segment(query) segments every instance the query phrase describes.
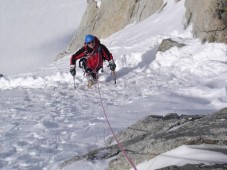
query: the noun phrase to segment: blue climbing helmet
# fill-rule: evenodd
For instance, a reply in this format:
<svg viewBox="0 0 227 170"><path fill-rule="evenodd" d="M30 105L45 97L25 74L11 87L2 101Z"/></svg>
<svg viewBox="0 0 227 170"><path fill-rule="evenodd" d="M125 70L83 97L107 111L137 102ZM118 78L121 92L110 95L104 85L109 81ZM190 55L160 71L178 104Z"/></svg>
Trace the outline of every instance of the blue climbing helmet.
<svg viewBox="0 0 227 170"><path fill-rule="evenodd" d="M85 36L85 43L87 44L95 40L95 37L92 35L89 34Z"/></svg>

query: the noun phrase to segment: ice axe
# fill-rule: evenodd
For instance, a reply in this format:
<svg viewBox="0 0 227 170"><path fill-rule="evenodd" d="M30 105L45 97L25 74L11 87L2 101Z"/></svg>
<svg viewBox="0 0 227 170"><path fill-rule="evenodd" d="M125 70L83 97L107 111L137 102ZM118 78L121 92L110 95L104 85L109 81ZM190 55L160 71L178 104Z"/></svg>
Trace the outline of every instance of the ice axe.
<svg viewBox="0 0 227 170"><path fill-rule="evenodd" d="M114 84L116 84L116 75L115 71L110 72L112 73L114 81Z"/></svg>
<svg viewBox="0 0 227 170"><path fill-rule="evenodd" d="M74 85L74 89L76 89L75 80L75 74L73 77Z"/></svg>

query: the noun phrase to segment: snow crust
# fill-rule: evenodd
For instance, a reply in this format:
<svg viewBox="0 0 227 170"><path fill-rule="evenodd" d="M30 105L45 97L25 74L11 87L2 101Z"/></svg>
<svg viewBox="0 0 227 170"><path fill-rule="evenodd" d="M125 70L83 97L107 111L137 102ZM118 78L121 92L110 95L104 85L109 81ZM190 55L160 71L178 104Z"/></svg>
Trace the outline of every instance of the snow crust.
<svg viewBox="0 0 227 170"><path fill-rule="evenodd" d="M101 0L95 0L97 4L97 5L100 9L101 5Z"/></svg>
<svg viewBox="0 0 227 170"><path fill-rule="evenodd" d="M227 157L225 153L227 149L227 147L225 146L206 145L202 144L204 145L183 145L177 148L159 155L151 160L150 160L138 165L137 168L140 170L149 170L162 168L164 167L173 165L182 166L186 164L200 164L202 163L207 165L222 164L226 163Z"/></svg>

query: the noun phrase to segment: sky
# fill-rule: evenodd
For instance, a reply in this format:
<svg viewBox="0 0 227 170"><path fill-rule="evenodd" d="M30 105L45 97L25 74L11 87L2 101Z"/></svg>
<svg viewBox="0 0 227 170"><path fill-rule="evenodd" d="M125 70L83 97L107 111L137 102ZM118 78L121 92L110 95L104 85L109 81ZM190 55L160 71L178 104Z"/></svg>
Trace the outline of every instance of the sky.
<svg viewBox="0 0 227 170"><path fill-rule="evenodd" d="M19 0L21 1L13 0L0 0L0 52L0 74L9 75L13 75L24 72L28 72L36 69L42 66L47 66L55 60L58 54L66 50L69 44L76 32L86 8L86 0L63 0L65 1L57 0L47 0L49 1L41 0Z"/></svg>
<svg viewBox="0 0 227 170"><path fill-rule="evenodd" d="M225 107L227 103L227 45L220 43L202 43L191 34L191 26L184 30L184 15L185 9L183 0L177 3L173 0L167 0L168 4L160 13L156 13L140 23L134 23L105 39L101 39L102 43L106 45L113 55L117 66L116 70L117 84L115 85L107 63L104 64L104 73L99 73L99 83L88 89L86 79L83 75L82 70L77 67L77 72L75 80L75 90L73 79L69 72L69 63L71 54L58 61L52 62L45 66L23 73L8 75L0 79L0 169L6 170L23 169L39 170L56 169L65 161L77 155L81 155L98 148L104 146L106 140L112 135L107 123L101 106L102 102L112 128L115 134L148 115L165 115L169 113L187 114L191 115L198 114L210 114ZM170 165L169 162L180 166L191 161L194 157L194 163L201 163L210 164L221 161L227 163L226 155L220 153L220 146L210 145L201 145L189 146L183 145L136 166L140 170L149 170ZM106 170L110 160L92 162L81 160L63 168L66 170L74 169L79 170ZM169 38L187 45L181 48L174 47L165 52L156 52L162 40L168 38ZM55 7L63 10L64 6L59 1ZM14 49L9 49L6 54L14 53ZM62 42L64 46L68 46L57 38L56 43ZM196 158L194 152L201 153ZM199 159L206 154L206 159ZM36 29L29 33L33 35ZM61 29L65 28L62 23ZM18 10L19 15L23 13ZM51 36L50 41L54 40ZM217 156L218 160L213 158Z"/></svg>

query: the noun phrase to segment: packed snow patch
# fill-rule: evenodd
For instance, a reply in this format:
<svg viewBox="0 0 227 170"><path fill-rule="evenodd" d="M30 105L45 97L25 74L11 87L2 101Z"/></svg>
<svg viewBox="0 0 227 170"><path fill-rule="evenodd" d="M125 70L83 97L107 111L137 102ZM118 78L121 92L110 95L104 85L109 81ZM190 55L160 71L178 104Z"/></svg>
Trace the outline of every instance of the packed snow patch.
<svg viewBox="0 0 227 170"><path fill-rule="evenodd" d="M140 170L153 170L173 165L180 166L182 166L188 164L198 164L202 163L206 165L222 164L227 163L227 147L225 146L205 145L183 145L179 147L170 151L163 153L150 160L140 164L136 167Z"/></svg>

